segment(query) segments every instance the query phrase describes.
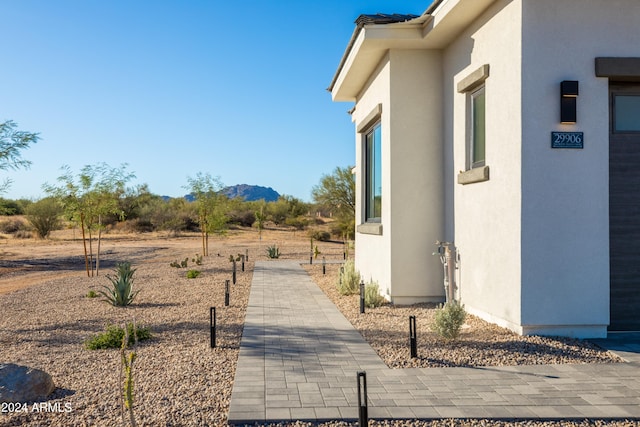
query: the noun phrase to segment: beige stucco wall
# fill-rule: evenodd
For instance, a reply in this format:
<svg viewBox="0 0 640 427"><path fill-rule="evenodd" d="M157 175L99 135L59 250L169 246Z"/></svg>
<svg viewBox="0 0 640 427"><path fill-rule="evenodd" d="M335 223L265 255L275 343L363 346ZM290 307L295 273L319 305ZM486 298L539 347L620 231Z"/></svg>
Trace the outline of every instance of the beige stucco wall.
<svg viewBox="0 0 640 427"><path fill-rule="evenodd" d="M394 302L402 304L423 301L441 301L444 294L442 279L442 267L438 258L431 255L436 248L435 241L444 239L444 228L442 122L442 90L441 55L439 51L419 50L392 50L390 54L391 64L391 124L390 155L391 169L387 176L390 183L390 191L386 196L390 203L389 230L391 234L391 271L392 295Z"/></svg>
<svg viewBox="0 0 640 427"><path fill-rule="evenodd" d="M520 97L521 71L520 2L503 0L495 3L444 51L445 143L446 157L451 163L446 172L447 212L452 214L447 225L448 239L454 239L460 254L460 293L467 310L489 320L518 331L521 317L520 269L521 257L520 235L521 195L521 159L520 146L521 134ZM465 169L467 128L468 95L457 91L457 83L485 64L489 65L490 73L485 83L486 103L486 164L490 169L489 181L463 185L457 183L457 174Z"/></svg>
<svg viewBox="0 0 640 427"><path fill-rule="evenodd" d="M357 98L353 118L357 129L377 108L381 107L383 194L381 235L356 233L356 262L365 279L378 281L384 294L399 303L443 298L441 265L431 254L436 239L454 241L460 252L459 293L468 311L520 333L596 337L605 335L609 318L608 185L608 79L594 77L594 59L600 56L640 57L640 32L634 30L640 20L640 2L635 0L497 0L442 50L390 49L382 59ZM468 127L468 95L457 91L458 83L486 64L491 69L486 80L486 163L490 170L490 180L464 185L456 183L460 171L465 170ZM559 124L559 85L562 80L580 81L577 125ZM551 131L582 131L585 138L584 150L551 149ZM362 135L356 133L357 223L364 217L361 197L364 185Z"/></svg>
<svg viewBox="0 0 640 427"><path fill-rule="evenodd" d="M361 127L367 121L375 110L382 109L380 118L382 139L382 171L383 175L382 184L382 235L373 235L356 232L355 245L355 259L356 267L361 273L366 282L373 280L377 281L383 294L388 297L390 295L391 271L390 261L391 255L390 233L385 229L388 225L390 206L388 202L389 186L389 179L384 176L390 169L389 157L390 119L390 70L389 57L385 56L371 77L358 98L352 117L356 130ZM364 222L364 204L362 198L365 186L363 142L363 134L356 131L355 137L356 157L356 227Z"/></svg>
<svg viewBox="0 0 640 427"><path fill-rule="evenodd" d="M581 336L604 336L609 319L609 283L608 154L609 134L608 79L594 77L594 59L599 56L640 56L640 32L636 29L640 20L640 3L636 0L592 0L587 2L578 0L523 0L523 82L523 161L522 276L523 300L522 323L529 331ZM576 125L559 125L559 85L562 80L579 80L578 120ZM550 149L550 131L584 131L584 150Z"/></svg>
<svg viewBox="0 0 640 427"><path fill-rule="evenodd" d="M353 117L357 129L381 104L382 142L382 235L356 234L356 266L361 272L365 281L378 281L383 295L397 303L402 304L423 301L439 301L443 299L442 280L442 269L437 258L432 256L435 240L443 238L443 188L441 132L441 53L421 50L391 50L384 58L357 101ZM364 186L362 141L362 134L356 133L356 164L357 224L363 223L364 213L361 197Z"/></svg>

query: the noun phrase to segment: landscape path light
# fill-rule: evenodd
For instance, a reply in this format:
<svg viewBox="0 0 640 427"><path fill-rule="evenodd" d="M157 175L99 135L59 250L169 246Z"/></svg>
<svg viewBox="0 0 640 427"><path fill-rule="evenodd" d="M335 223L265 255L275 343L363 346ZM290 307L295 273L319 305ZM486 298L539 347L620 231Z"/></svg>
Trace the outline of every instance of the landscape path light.
<svg viewBox="0 0 640 427"><path fill-rule="evenodd" d="M409 316L409 326L410 348L410 358L417 358L417 343L416 320L416 316Z"/></svg>
<svg viewBox="0 0 640 427"><path fill-rule="evenodd" d="M216 308L214 307L210 307L210 344L211 348L215 348L216 346Z"/></svg>
<svg viewBox="0 0 640 427"><path fill-rule="evenodd" d="M360 312L361 314L365 313L365 285L363 279L360 284Z"/></svg>
<svg viewBox="0 0 640 427"><path fill-rule="evenodd" d="M229 306L230 300L230 282L227 278L227 280L225 280L225 306Z"/></svg>
<svg viewBox="0 0 640 427"><path fill-rule="evenodd" d="M358 404L358 411L359 427L368 426L368 413L367 398L367 394L366 371L358 371L357 374L357 382Z"/></svg>

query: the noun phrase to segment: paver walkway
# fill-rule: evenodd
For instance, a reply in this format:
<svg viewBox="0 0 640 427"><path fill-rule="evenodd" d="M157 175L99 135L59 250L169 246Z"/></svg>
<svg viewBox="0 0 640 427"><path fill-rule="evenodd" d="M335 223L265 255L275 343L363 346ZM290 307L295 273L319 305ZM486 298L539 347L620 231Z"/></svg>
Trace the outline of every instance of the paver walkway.
<svg viewBox="0 0 640 427"><path fill-rule="evenodd" d="M368 411L370 419L460 418L640 418L640 345L621 341L628 363L615 364L561 365L466 368L389 369L295 260L256 262L230 407L229 424L239 424L270 421L302 420L315 421L358 418L357 397L357 372L363 370L367 373Z"/></svg>

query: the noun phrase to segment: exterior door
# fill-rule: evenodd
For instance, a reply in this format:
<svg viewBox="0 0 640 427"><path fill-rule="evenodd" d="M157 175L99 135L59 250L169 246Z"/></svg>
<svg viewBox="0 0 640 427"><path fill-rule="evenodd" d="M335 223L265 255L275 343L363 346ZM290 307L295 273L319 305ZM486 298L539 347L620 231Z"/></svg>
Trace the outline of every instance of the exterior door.
<svg viewBox="0 0 640 427"><path fill-rule="evenodd" d="M620 83L610 82L610 136L609 155L610 263L610 331L640 331L640 83Z"/></svg>

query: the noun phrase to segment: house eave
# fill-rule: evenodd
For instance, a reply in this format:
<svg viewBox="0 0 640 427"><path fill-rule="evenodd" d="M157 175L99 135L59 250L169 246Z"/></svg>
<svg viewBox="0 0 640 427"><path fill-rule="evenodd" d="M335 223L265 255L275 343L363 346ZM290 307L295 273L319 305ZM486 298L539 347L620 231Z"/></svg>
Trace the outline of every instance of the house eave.
<svg viewBox="0 0 640 427"><path fill-rule="evenodd" d="M332 81L328 89L331 93L333 101L355 101L378 63L390 49L443 49L496 0L440 0L433 3L422 16L408 21L386 24L370 24L357 27L353 34Z"/></svg>

